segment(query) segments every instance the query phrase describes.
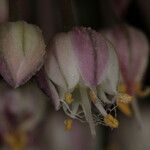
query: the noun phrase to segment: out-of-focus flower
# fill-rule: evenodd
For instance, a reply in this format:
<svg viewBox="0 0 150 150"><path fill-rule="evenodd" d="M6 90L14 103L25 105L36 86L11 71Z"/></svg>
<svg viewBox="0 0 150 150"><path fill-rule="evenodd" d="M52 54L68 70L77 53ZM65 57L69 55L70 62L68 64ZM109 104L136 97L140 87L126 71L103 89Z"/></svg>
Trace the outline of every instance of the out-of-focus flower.
<svg viewBox="0 0 150 150"><path fill-rule="evenodd" d="M33 74L38 70L39 70L43 63L43 60L45 52L45 46L43 38L41 31L38 27L34 26L22 21L17 21L19 22L10 22L5 24L0 27L0 72L3 77L11 86L16 87L24 83L29 79L30 79Z"/></svg>
<svg viewBox="0 0 150 150"><path fill-rule="evenodd" d="M45 65L45 71L47 75L47 79L52 97L54 101L57 110L62 107L65 113L72 118L80 120L82 122L88 122L90 126L92 134L95 135L95 125L102 124L114 128L118 127L118 122L111 114L107 112L107 107L111 107L114 103L117 98L122 98L122 95L117 93L118 74L118 66L117 57L115 53L114 49L110 42L103 38L100 34L89 28L75 28L71 31L67 33L61 33L56 36L52 44L48 49L48 54L47 59ZM70 121L65 124L70 127Z"/></svg>
<svg viewBox="0 0 150 150"><path fill-rule="evenodd" d="M23 148L29 142L28 139L28 135L29 137L32 131L38 124L41 120L43 116L43 114L45 110L45 97L35 84L31 83L29 83L22 87L17 89L13 89L11 88L5 83L1 81L0 84L0 133L5 143L9 146L14 150L19 150Z"/></svg>
<svg viewBox="0 0 150 150"><path fill-rule="evenodd" d="M6 22L8 20L9 12L9 8L8 1L6 0L0 0L0 24Z"/></svg>
<svg viewBox="0 0 150 150"><path fill-rule="evenodd" d="M119 90L123 92L126 92L131 95L140 96L145 96L150 93L150 89L149 88L144 91L142 91L141 84L144 73L145 72L148 60L148 56L149 48L148 41L144 34L140 31L139 30L128 25L118 25L120 26L115 26L113 29L105 31L104 33L107 37L114 45L116 48L116 50L119 62L121 74L121 81L119 86ZM128 105L127 105L120 102L118 104L120 109L126 114L130 116L131 114L131 110L130 110Z"/></svg>
<svg viewBox="0 0 150 150"><path fill-rule="evenodd" d="M92 139L92 138L89 131L88 126L77 121L74 121L73 128L71 131L67 132L64 130L64 126L63 122L65 118L65 117L63 114L59 113L53 113L55 112L51 113L45 127L43 132L44 134L43 138L47 149L56 150L67 150L65 149L72 150L97 150L98 148L98 146L102 146L98 140L99 139Z"/></svg>

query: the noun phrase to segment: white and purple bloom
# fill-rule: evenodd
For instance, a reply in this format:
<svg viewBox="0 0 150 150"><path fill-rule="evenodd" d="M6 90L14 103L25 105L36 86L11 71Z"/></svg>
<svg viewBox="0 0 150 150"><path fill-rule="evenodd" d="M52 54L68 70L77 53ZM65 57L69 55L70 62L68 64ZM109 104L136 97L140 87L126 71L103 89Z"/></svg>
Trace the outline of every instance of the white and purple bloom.
<svg viewBox="0 0 150 150"><path fill-rule="evenodd" d="M105 36L112 42L116 49L117 54L121 73L121 79L120 83L119 90L127 93L133 96L144 96L150 93L150 89L149 88L144 91L141 90L141 86L144 73L146 69L148 62L149 46L148 41L145 35L139 30L135 28L128 25L122 24L124 25L119 25L109 30L104 31ZM123 112L128 115L131 115L131 112L125 104L121 104L120 107Z"/></svg>
<svg viewBox="0 0 150 150"><path fill-rule="evenodd" d="M16 87L17 87L24 83L34 75L37 70L39 70L43 63L44 56L45 52L45 46L43 37L41 31L38 27L29 24L23 21L20 21L16 22L11 22L4 24L0 27L0 73L3 77L11 86Z"/></svg>
<svg viewBox="0 0 150 150"><path fill-rule="evenodd" d="M95 125L99 124L103 124L110 127L114 128L118 127L118 122L111 114L107 112L107 107L111 107L114 103L118 96L122 98L117 92L118 77L119 73L118 66L117 57L113 47L110 42L105 39L102 35L91 29L87 28L79 27L80 28L75 28L71 31L67 33L61 33L56 36L52 43L48 48L47 59L45 63L45 71L47 76L48 86L50 90L51 96L57 110L61 107L67 115L74 119L78 119L82 122L88 122L90 126L92 134L95 135ZM46 89L46 90L48 94L48 90Z"/></svg>

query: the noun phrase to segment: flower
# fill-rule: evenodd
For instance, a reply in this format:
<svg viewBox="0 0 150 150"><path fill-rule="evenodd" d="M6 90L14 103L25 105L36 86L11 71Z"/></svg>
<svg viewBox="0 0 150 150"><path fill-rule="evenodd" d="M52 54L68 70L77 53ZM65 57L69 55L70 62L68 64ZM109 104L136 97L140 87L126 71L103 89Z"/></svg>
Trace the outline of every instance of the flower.
<svg viewBox="0 0 150 150"><path fill-rule="evenodd" d="M119 90L122 92L126 92L131 95L140 96L144 96L150 93L150 89L149 88L144 91L141 90L141 84L144 73L145 72L148 61L149 46L148 41L145 35L139 30L133 27L123 24L125 25L120 25L116 26L110 30L104 31L105 36L113 43L116 49L117 55L118 57L121 74L121 81L119 86ZM129 116L130 116L132 112L131 111L127 105L120 103L119 102L119 107L123 112Z"/></svg>
<svg viewBox="0 0 150 150"><path fill-rule="evenodd" d="M11 86L16 87L20 86L28 80L34 75L37 70L39 70L43 63L43 60L45 52L45 46L43 37L41 32L39 28L35 26L22 21L17 21L19 22L10 22L5 24L0 27L0 72L3 77Z"/></svg>
<svg viewBox="0 0 150 150"><path fill-rule="evenodd" d="M13 149L15 150L17 149L21 149L29 142L28 139L33 129L35 129L39 123L41 121L45 111L45 102L46 98L43 93L39 90L35 83L29 83L24 86L20 87L21 88L14 89L10 87L4 82L1 81L0 84L0 112L1 116L0 121L0 132L3 139L5 143Z"/></svg>
<svg viewBox="0 0 150 150"><path fill-rule="evenodd" d="M51 45L48 49L47 58L45 64L46 79L48 82L49 89L56 107L56 109L62 108L67 115L74 119L78 119L82 122L88 122L91 129L92 135L95 135L95 125L102 124L114 128L118 127L118 123L117 119L107 112L108 108L107 107L112 107L118 95L117 89L118 77L119 72L118 67L117 57L113 47L110 42L106 40L103 36L90 28L76 27L71 31L67 33L61 33L56 36L53 41ZM46 89L46 90L48 94L48 90Z"/></svg>

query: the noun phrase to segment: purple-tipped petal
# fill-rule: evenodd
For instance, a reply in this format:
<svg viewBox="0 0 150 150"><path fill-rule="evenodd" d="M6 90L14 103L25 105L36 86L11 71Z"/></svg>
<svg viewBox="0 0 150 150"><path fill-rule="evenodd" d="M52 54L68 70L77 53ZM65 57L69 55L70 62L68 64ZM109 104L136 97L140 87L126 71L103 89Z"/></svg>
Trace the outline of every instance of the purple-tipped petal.
<svg viewBox="0 0 150 150"><path fill-rule="evenodd" d="M83 79L88 86L94 86L98 85L102 81L108 62L108 51L107 46L103 37L98 33L88 28L75 28L72 32L72 42L74 46L74 51L78 60L79 68L81 75Z"/></svg>
<svg viewBox="0 0 150 150"><path fill-rule="evenodd" d="M45 52L45 46L43 37L41 32L40 29L35 26L26 23L21 21L17 21L19 22L14 22L8 23L4 25L0 28L0 34L1 32L0 39L0 48L1 46L0 53L0 72L3 77L11 86L16 87L24 83L34 75L37 70L39 70L43 63L44 56Z"/></svg>

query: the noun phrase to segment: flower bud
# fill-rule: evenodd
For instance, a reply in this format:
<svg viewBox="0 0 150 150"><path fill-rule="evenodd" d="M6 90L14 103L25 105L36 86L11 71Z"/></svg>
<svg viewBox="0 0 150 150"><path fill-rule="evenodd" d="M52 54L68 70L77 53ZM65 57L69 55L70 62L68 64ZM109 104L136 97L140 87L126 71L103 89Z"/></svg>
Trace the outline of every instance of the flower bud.
<svg viewBox="0 0 150 150"><path fill-rule="evenodd" d="M45 46L43 37L41 32L39 28L35 26L22 21L17 21L19 22L10 22L0 27L0 72L3 77L11 86L16 87L21 86L19 85L23 84L33 76L37 70L39 70L43 63L43 60L45 52Z"/></svg>

